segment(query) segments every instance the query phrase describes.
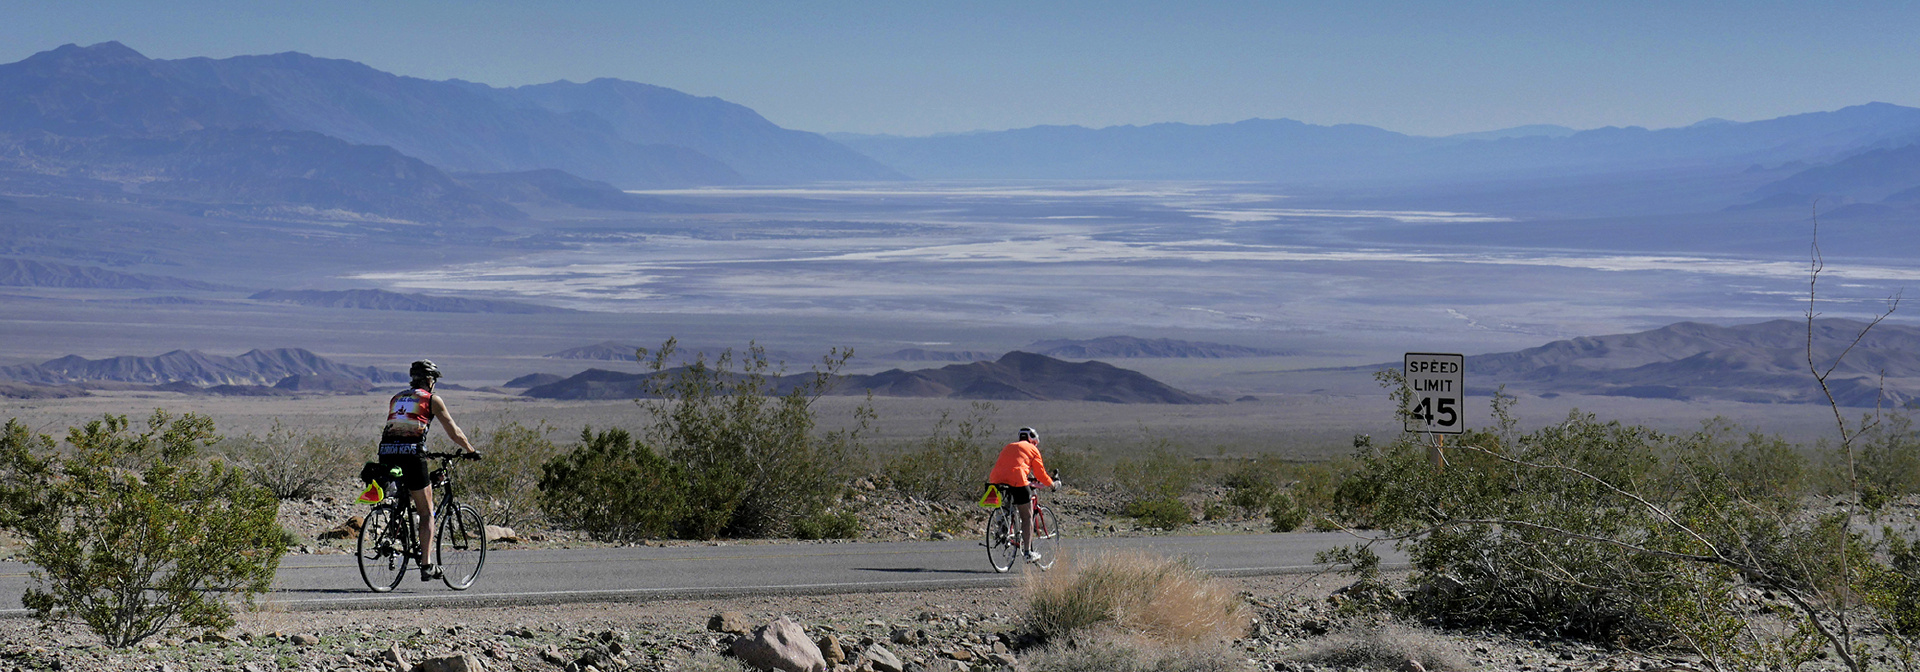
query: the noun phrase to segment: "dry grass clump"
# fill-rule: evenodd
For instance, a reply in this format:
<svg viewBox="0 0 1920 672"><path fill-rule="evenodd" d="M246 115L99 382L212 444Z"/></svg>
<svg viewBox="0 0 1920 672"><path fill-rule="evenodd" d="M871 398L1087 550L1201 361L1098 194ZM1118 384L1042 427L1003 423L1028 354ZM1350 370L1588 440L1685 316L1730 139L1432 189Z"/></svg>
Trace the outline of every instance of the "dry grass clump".
<svg viewBox="0 0 1920 672"><path fill-rule="evenodd" d="M1432 634L1395 625L1349 629L1316 640L1291 657L1295 660L1342 669L1391 671L1422 670L1429 672L1459 672L1469 669L1468 664Z"/></svg>
<svg viewBox="0 0 1920 672"><path fill-rule="evenodd" d="M1029 573L1026 588L1029 603L1027 625L1047 640L1057 640L1094 625L1108 625L1165 643L1186 644L1223 640L1238 635L1248 622L1239 596L1182 560L1132 552L1095 555L1078 563L1067 557L1049 573Z"/></svg>
<svg viewBox="0 0 1920 672"><path fill-rule="evenodd" d="M1160 645L1142 638L1106 631L1090 637L1077 639L1072 644L1056 643L1043 648L1025 658L1026 667L1033 672L1238 672L1249 668L1244 659L1220 644L1179 646Z"/></svg>
<svg viewBox="0 0 1920 672"><path fill-rule="evenodd" d="M740 662L736 659L725 657L710 651L700 651L686 658L680 660L671 668L677 672L749 672L750 668Z"/></svg>

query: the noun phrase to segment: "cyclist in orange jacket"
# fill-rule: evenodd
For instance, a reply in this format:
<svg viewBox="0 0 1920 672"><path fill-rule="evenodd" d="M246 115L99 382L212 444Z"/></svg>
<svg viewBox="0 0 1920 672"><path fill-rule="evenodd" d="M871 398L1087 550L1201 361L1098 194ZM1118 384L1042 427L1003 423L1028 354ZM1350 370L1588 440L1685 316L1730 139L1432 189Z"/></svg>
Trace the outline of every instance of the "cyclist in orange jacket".
<svg viewBox="0 0 1920 672"><path fill-rule="evenodd" d="M1036 429L1024 426L1018 430L1018 440L1003 447L989 476L988 482L1000 487L1008 493L1008 504L1013 506L1020 524L1020 547L1025 549L1028 561L1040 560L1040 554L1032 550L1031 541L1034 534L1032 491L1035 483L1058 489L1045 467L1038 446L1039 439Z"/></svg>

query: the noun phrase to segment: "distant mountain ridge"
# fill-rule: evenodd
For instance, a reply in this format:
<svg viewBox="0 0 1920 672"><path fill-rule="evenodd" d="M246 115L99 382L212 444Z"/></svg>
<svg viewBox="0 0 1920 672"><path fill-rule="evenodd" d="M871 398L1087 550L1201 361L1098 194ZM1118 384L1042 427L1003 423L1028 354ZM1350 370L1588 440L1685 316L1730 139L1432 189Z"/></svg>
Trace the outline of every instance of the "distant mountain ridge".
<svg viewBox="0 0 1920 672"><path fill-rule="evenodd" d="M501 89L459 80L431 81L387 73L353 61L318 58L294 52L215 59L154 60L115 41L85 47L67 45L0 67L0 132L42 131L65 136L161 136L211 129L251 129L314 132L355 144L389 147L444 169L475 172L510 172L552 168L630 188L734 183L899 178L896 172L817 134L780 128L747 108L715 98L701 98L661 87L609 79L580 84L565 82Z"/></svg>
<svg viewBox="0 0 1920 672"><path fill-rule="evenodd" d="M1514 352L1466 357L1468 383L1475 388L1502 383L1536 392L1683 399L1714 399L1770 403L1826 403L1806 368L1807 323L1795 320L1777 320L1763 323L1726 327L1685 321L1645 332L1569 339ZM1847 354L1829 382L1838 401L1845 406L1903 405L1920 397L1920 328L1883 322ZM1867 323L1827 317L1814 323L1814 357L1824 367L1840 355Z"/></svg>
<svg viewBox="0 0 1920 672"><path fill-rule="evenodd" d="M1204 126L1170 123L1093 129L1076 126L1040 126L1015 130L921 137L837 136L843 143L915 177L925 179L1023 178L1028 179L1198 179L1279 181L1481 179L1712 167L1741 168L1758 163L1771 165L1800 160L1824 164L1870 148L1906 146L1920 140L1920 109L1871 102L1830 112L1816 112L1760 121L1711 123L1659 130L1611 127L1562 134L1551 129L1438 138L1413 136L1356 124L1321 126L1283 119L1256 119Z"/></svg>
<svg viewBox="0 0 1920 672"><path fill-rule="evenodd" d="M568 309L512 301L463 298L401 293L377 289L356 289L352 290L267 290L250 295L250 299L294 304L313 307L423 312L516 314L529 314L574 312Z"/></svg>
<svg viewBox="0 0 1920 672"><path fill-rule="evenodd" d="M1011 352L996 361L952 365L940 368L911 371L896 369L869 375L848 375L837 378L835 393L886 396L994 400L1062 400L1122 403L1214 404L1222 401L1181 391L1137 372L1098 362L1067 362L1033 353ZM591 369L574 376L525 390L525 396L552 399L616 399L640 397L643 383L654 374ZM775 388L785 390L811 379L809 373L774 378Z"/></svg>
<svg viewBox="0 0 1920 672"><path fill-rule="evenodd" d="M186 383L198 386L273 386L293 376L316 376L345 378L373 383L407 382L404 374L384 371L374 367L359 367L340 364L301 348L256 349L235 357L209 355L198 351L178 350L152 357L124 356L93 360L71 355L36 364L0 367L0 379L49 385L107 381L150 384Z"/></svg>
<svg viewBox="0 0 1920 672"><path fill-rule="evenodd" d="M222 285L162 276L123 273L99 268L12 258L0 258L0 286L103 289L219 291L234 289Z"/></svg>

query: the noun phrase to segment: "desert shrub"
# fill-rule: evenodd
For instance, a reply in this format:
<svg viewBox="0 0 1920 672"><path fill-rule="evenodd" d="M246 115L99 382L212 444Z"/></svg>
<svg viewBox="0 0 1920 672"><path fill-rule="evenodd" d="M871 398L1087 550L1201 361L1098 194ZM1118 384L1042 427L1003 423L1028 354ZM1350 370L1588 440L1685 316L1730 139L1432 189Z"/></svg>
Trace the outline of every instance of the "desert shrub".
<svg viewBox="0 0 1920 672"><path fill-rule="evenodd" d="M688 500L699 504L681 521L679 534L692 538L781 536L790 531L795 521L819 513L835 501L860 450L857 438L871 415L870 405L859 406L854 429L817 434L813 402L830 391L834 377L852 353L834 350L809 374L776 378L762 348L753 345L739 358L729 349L711 361L702 353L692 363L670 370L665 366L673 357L676 342L668 340L648 364L655 373L646 386L646 407L655 419L646 438L686 471Z"/></svg>
<svg viewBox="0 0 1920 672"><path fill-rule="evenodd" d="M343 481L356 471L373 446L371 441L362 440L342 431L318 431L297 433L276 419L265 436L245 435L221 440L214 447L214 452L223 456L255 483L263 487L280 499L303 499L315 497L327 486Z"/></svg>
<svg viewBox="0 0 1920 672"><path fill-rule="evenodd" d="M589 427L582 430L580 442L573 450L555 457L542 466L539 482L539 505L550 523L583 531L596 539L612 541L631 541L669 536L689 511L685 497L686 481L684 470L653 451L650 447L635 442L629 432L617 428L596 433Z"/></svg>
<svg viewBox="0 0 1920 672"><path fill-rule="evenodd" d="M729 657L710 651L702 650L683 658L673 669L679 672L750 672L753 670L736 658Z"/></svg>
<svg viewBox="0 0 1920 672"><path fill-rule="evenodd" d="M1307 519L1308 513L1304 508L1297 504L1291 495L1285 492L1279 492L1273 494L1268 500L1269 507L1270 529L1274 532L1290 532L1299 528Z"/></svg>
<svg viewBox="0 0 1920 672"><path fill-rule="evenodd" d="M1109 626L1163 643L1189 644L1227 639L1238 635L1247 623L1239 596L1182 560L1151 556L1140 553L1100 554L1079 563L1068 557L1050 573L1029 573L1025 590L1028 604L1025 625L1047 640L1058 640L1096 626Z"/></svg>
<svg viewBox="0 0 1920 672"><path fill-rule="evenodd" d="M1250 669L1243 657L1221 646L1166 646L1123 635L1101 635L1066 644L1046 645L1024 659L1028 668L1037 672L1232 672Z"/></svg>
<svg viewBox="0 0 1920 672"><path fill-rule="evenodd" d="M48 621L78 621L97 633L111 646L126 647L161 632L185 628L220 630L232 625L230 594L249 601L269 588L284 550L284 531L276 523L277 501L273 494L222 462L206 463L197 456L215 436L212 421L189 413L178 418L156 410L143 433L133 433L125 416L111 416L68 430L69 453L58 454L50 437L36 434L10 420L0 438L0 527L19 534L27 543L22 558L38 568L21 602L39 618Z"/></svg>
<svg viewBox="0 0 1920 672"><path fill-rule="evenodd" d="M1452 672L1473 669L1459 655L1446 647L1445 640L1435 634L1397 625L1389 625L1342 630L1312 641L1289 657L1293 660L1339 669L1362 670L1391 670L1422 669L1431 672ZM1419 666L1409 665L1410 660Z"/></svg>
<svg viewBox="0 0 1920 672"><path fill-rule="evenodd" d="M929 532L943 532L956 535L964 535L977 533L982 527L981 521L962 513L947 511L937 511L930 517Z"/></svg>
<svg viewBox="0 0 1920 672"><path fill-rule="evenodd" d="M1896 497L1920 492L1920 431L1915 431L1910 414L1901 413L1887 415L1863 440L1857 455L1857 471L1864 487L1869 488L1884 497Z"/></svg>
<svg viewBox="0 0 1920 672"><path fill-rule="evenodd" d="M1113 467L1114 480L1131 498L1142 500L1159 500L1176 498L1186 493L1205 468L1190 458L1177 454L1166 445L1161 445L1141 460L1119 460Z"/></svg>
<svg viewBox="0 0 1920 672"><path fill-rule="evenodd" d="M836 512L822 511L796 520L793 524L794 536L799 539L807 540L826 539L849 539L856 538L864 528L858 516L853 511L842 511Z"/></svg>
<svg viewBox="0 0 1920 672"><path fill-rule="evenodd" d="M929 436L923 440L918 449L895 457L885 465L885 472L894 489L905 495L927 501L963 502L978 496L993 458L981 449L981 442L996 434L990 418L994 410L993 404L975 401L967 418L955 422L944 410Z"/></svg>
<svg viewBox="0 0 1920 672"><path fill-rule="evenodd" d="M1224 502L1216 500L1210 500L1205 503L1202 508L1203 519L1209 521L1225 520L1231 516L1229 508Z"/></svg>
<svg viewBox="0 0 1920 672"><path fill-rule="evenodd" d="M1125 505L1122 513L1134 518L1144 526L1165 530L1174 530L1193 522L1191 514L1184 503L1176 499L1137 499Z"/></svg>
<svg viewBox="0 0 1920 672"><path fill-rule="evenodd" d="M1410 614L1440 625L1525 630L1617 644L1657 646L1679 643L1715 669L1794 669L1822 654L1833 654L1852 670L1876 656L1912 656L1897 627L1898 611L1864 606L1893 603L1910 593L1888 563L1910 532L1889 531L1882 539L1854 527L1848 507L1828 513L1806 511L1807 463L1793 447L1771 438L1737 435L1716 423L1690 435L1669 435L1576 412L1560 423L1521 436L1512 432L1499 395L1496 402L1497 431L1469 433L1450 443L1442 465L1419 436L1407 435L1385 446L1363 446L1355 473L1338 489L1344 518L1364 518L1401 540L1415 569L1404 607ZM1758 607L1737 597L1743 585L1781 597ZM1845 634L1854 628L1891 634L1878 642Z"/></svg>
<svg viewBox="0 0 1920 672"><path fill-rule="evenodd" d="M543 475L542 467L560 453L559 448L548 436L552 430L543 422L528 426L515 421L508 421L491 430L473 437L474 445L485 455L481 461L463 463L458 470L461 500L476 506L488 524L522 527L538 522L540 490L539 482ZM449 446L434 449L438 451L457 450Z"/></svg>

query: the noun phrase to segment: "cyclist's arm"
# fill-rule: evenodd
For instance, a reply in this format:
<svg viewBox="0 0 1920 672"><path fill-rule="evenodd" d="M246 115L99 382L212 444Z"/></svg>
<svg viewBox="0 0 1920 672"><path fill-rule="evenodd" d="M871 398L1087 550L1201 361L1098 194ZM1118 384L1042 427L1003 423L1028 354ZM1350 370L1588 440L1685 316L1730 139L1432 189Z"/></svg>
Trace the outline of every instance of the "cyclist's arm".
<svg viewBox="0 0 1920 672"><path fill-rule="evenodd" d="M429 403L434 417L440 420L443 424L443 429L452 441L470 453L477 452L470 442L463 430L458 426L442 398L436 394L430 398Z"/></svg>
<svg viewBox="0 0 1920 672"><path fill-rule="evenodd" d="M1029 478L1035 480L1040 484L1049 487L1054 487L1055 484L1044 464L1042 456L1036 449L1031 455L1029 462L1033 476ZM1032 478L1037 475L1037 479Z"/></svg>

